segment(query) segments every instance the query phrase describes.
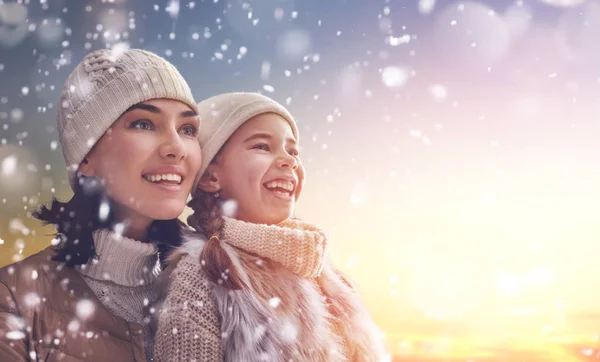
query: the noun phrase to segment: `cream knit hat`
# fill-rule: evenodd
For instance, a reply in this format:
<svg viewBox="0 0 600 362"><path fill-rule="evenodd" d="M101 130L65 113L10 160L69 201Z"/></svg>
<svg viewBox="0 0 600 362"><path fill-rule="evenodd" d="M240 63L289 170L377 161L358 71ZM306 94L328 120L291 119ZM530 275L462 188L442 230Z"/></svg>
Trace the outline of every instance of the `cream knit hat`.
<svg viewBox="0 0 600 362"><path fill-rule="evenodd" d="M199 133L199 138L202 151L202 165L197 180L203 174L217 153L235 131L245 122L255 116L265 113L275 113L281 116L289 122L297 142L299 138L297 126L292 116L287 109L275 101L267 97L257 93L235 92L237 93L226 93L214 96L198 103L198 112L202 126Z"/></svg>
<svg viewBox="0 0 600 362"><path fill-rule="evenodd" d="M292 116L285 107L270 98L258 93L234 92L236 93L224 93L204 100L198 104L198 113L202 126L198 135L202 152L202 166L196 178L198 181L223 145L239 127L252 117L265 113L276 113L289 122L293 135L299 141L298 128ZM299 181L297 196L302 186L303 179ZM192 195L196 193L197 188L192 189ZM300 177L304 178L303 172Z"/></svg>
<svg viewBox="0 0 600 362"><path fill-rule="evenodd" d="M58 125L59 137L67 167L71 188L76 189L76 173L80 164L98 140L113 123L131 106L147 100L162 98L178 100L196 110L196 105L189 86L175 67L169 62L155 54L137 49L121 51L102 49L88 54L69 76L61 93L58 108Z"/></svg>

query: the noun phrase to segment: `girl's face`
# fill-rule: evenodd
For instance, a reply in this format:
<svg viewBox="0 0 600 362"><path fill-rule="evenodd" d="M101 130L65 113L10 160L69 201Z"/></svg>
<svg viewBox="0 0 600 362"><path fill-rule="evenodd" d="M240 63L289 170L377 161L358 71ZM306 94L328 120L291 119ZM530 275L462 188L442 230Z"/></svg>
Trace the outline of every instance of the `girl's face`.
<svg viewBox="0 0 600 362"><path fill-rule="evenodd" d="M207 175L213 183L214 191L218 190L222 198L236 201L236 218L247 222L267 224L277 224L290 217L293 213L296 201L299 196L304 178L304 170L300 162L297 141L288 122L276 113L266 113L254 117L244 123L227 141L216 161L209 166Z"/></svg>
<svg viewBox="0 0 600 362"><path fill-rule="evenodd" d="M177 218L183 210L195 178L201 165L201 152L197 137L199 122L197 115L189 106L179 101L168 99L154 99L134 105L118 118L98 141L78 169L83 175L99 177L103 181L105 189L116 207L115 214L117 220L122 221L127 220L132 229L145 230L153 220L165 220Z"/></svg>

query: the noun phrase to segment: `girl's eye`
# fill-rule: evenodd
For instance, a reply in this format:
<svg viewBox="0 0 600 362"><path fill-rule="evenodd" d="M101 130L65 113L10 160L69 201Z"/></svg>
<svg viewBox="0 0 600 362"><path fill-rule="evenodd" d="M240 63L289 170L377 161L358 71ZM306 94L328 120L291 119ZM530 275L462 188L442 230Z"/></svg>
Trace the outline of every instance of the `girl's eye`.
<svg viewBox="0 0 600 362"><path fill-rule="evenodd" d="M131 128L134 128L142 130L151 130L153 129L153 125L152 124L149 120L145 119L141 119L136 121L131 124Z"/></svg>
<svg viewBox="0 0 600 362"><path fill-rule="evenodd" d="M295 157L298 157L299 155L299 151L297 149L293 148L291 149L290 150L289 148L288 153L291 155Z"/></svg>
<svg viewBox="0 0 600 362"><path fill-rule="evenodd" d="M254 149L258 149L262 150L267 151L269 150L269 146L265 143L262 143L258 144L253 147Z"/></svg>
<svg viewBox="0 0 600 362"><path fill-rule="evenodd" d="M186 125L181 128L181 130L184 135L194 137L196 136L198 132L198 128L192 125Z"/></svg>

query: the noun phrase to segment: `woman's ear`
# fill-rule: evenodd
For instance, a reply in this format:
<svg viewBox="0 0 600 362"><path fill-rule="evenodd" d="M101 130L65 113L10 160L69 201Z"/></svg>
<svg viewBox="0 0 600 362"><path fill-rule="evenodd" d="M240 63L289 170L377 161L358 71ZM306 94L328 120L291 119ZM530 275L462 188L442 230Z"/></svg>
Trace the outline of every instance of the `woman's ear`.
<svg viewBox="0 0 600 362"><path fill-rule="evenodd" d="M95 171L92 164L88 158L86 157L80 164L78 169L79 173L80 173L85 176L95 176Z"/></svg>
<svg viewBox="0 0 600 362"><path fill-rule="evenodd" d="M198 184L198 188L204 192L213 193L220 191L221 187L219 178L218 173L216 169L216 164L210 164L207 169L201 177Z"/></svg>

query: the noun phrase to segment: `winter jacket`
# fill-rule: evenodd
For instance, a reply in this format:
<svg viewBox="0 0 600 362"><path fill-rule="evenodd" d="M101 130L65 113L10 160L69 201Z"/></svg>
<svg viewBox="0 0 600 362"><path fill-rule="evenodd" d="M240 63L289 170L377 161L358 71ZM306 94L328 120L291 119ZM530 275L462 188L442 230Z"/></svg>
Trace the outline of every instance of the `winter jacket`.
<svg viewBox="0 0 600 362"><path fill-rule="evenodd" d="M129 323L108 311L85 282L77 271L51 259L54 252L50 247L19 262L0 269L0 361L69 361L99 361L106 362L135 361L146 361L142 325L135 323Z"/></svg>

